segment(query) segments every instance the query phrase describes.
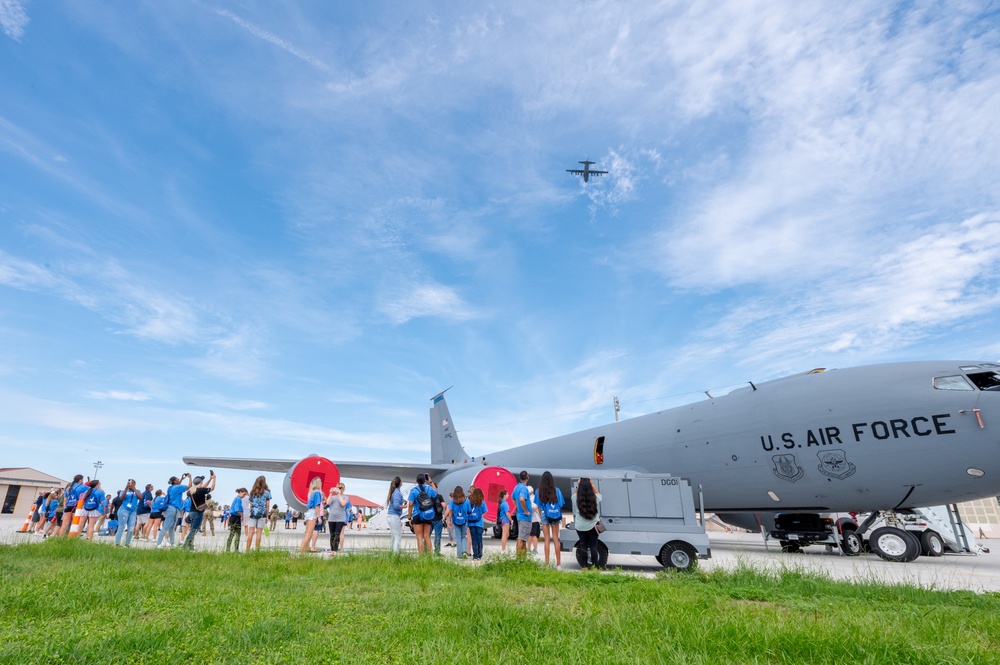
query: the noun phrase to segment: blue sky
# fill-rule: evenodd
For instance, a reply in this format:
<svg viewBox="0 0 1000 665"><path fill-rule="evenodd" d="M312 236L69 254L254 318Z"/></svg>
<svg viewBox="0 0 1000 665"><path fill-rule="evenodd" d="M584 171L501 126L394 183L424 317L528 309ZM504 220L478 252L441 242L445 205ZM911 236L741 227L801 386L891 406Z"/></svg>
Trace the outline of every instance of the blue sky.
<svg viewBox="0 0 1000 665"><path fill-rule="evenodd" d="M624 418L697 399L700 393L810 369L909 359L1000 357L1000 4L979 2L826 4L791 2L615 3L610 2L468 3L0 2L0 466L31 466L62 477L91 472L97 459L112 486L132 477L162 486L186 454L294 458L317 452L336 460L427 461L429 397L445 388L463 443L475 455L612 420L612 397L619 395ZM587 184L564 171L587 157L612 173ZM221 493L252 482L252 474L232 471L221 476ZM348 482L350 489L380 501L383 483Z"/></svg>

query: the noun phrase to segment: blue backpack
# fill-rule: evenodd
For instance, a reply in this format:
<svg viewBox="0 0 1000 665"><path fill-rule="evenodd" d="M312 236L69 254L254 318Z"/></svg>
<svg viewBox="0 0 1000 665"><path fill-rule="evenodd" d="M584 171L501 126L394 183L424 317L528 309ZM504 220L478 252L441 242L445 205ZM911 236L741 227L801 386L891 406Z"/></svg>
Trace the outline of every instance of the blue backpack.
<svg viewBox="0 0 1000 665"><path fill-rule="evenodd" d="M83 510L96 510L99 505L99 501L95 495L95 490L91 488L91 490L84 501L83 506Z"/></svg>
<svg viewBox="0 0 1000 665"><path fill-rule="evenodd" d="M559 493L557 488L557 501L553 502L547 502L542 504L542 507L545 517L549 519L561 519L562 513L559 503L559 499L561 499L561 493Z"/></svg>
<svg viewBox="0 0 1000 665"><path fill-rule="evenodd" d="M468 505L468 501L455 505L452 516L452 523L459 526L466 524L467 518L466 512Z"/></svg>
<svg viewBox="0 0 1000 665"><path fill-rule="evenodd" d="M473 506L470 504L468 519L469 523L475 522L479 522L482 518L485 512L485 502L477 506Z"/></svg>

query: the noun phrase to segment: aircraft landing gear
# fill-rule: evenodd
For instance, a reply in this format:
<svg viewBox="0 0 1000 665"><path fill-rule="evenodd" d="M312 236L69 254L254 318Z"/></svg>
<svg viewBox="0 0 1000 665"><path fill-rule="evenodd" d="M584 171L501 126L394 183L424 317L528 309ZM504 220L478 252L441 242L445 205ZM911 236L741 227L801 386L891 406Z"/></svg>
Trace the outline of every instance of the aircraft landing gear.
<svg viewBox="0 0 1000 665"><path fill-rule="evenodd" d="M945 546L943 539L938 533L929 529L922 532L920 536L920 541L923 554L932 557L940 557L944 554Z"/></svg>
<svg viewBox="0 0 1000 665"><path fill-rule="evenodd" d="M871 551L886 561L901 562L910 562L916 559L921 553L921 545L917 537L905 530L895 527L885 526L873 530L868 540Z"/></svg>

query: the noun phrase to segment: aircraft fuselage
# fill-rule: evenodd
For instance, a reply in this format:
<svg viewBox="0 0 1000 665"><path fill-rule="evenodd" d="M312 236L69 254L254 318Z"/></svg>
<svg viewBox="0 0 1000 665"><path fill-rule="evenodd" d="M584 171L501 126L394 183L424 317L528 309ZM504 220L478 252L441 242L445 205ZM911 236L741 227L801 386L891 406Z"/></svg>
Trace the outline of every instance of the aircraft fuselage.
<svg viewBox="0 0 1000 665"><path fill-rule="evenodd" d="M870 366L791 376L737 390L727 395L491 454L490 463L511 468L588 470L625 469L685 477L703 488L706 509L715 512L779 511L844 512L945 504L1000 494L1000 392L981 390L941 390L932 385L934 377L963 374L958 364L929 361Z"/></svg>

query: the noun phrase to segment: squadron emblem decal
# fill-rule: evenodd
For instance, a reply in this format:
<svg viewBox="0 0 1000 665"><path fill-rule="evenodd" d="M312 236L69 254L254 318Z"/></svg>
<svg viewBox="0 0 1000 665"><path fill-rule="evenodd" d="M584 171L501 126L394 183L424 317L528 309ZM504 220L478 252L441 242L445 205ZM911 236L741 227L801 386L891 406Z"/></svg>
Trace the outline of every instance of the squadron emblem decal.
<svg viewBox="0 0 1000 665"><path fill-rule="evenodd" d="M794 455L790 454L773 455L772 460L774 465L773 472L780 479L788 481L793 483L803 477L804 471L802 467L798 466Z"/></svg>
<svg viewBox="0 0 1000 665"><path fill-rule="evenodd" d="M842 480L854 474L857 471L855 465L847 460L846 452L842 450L830 450L817 453L820 463L817 470L829 477Z"/></svg>

